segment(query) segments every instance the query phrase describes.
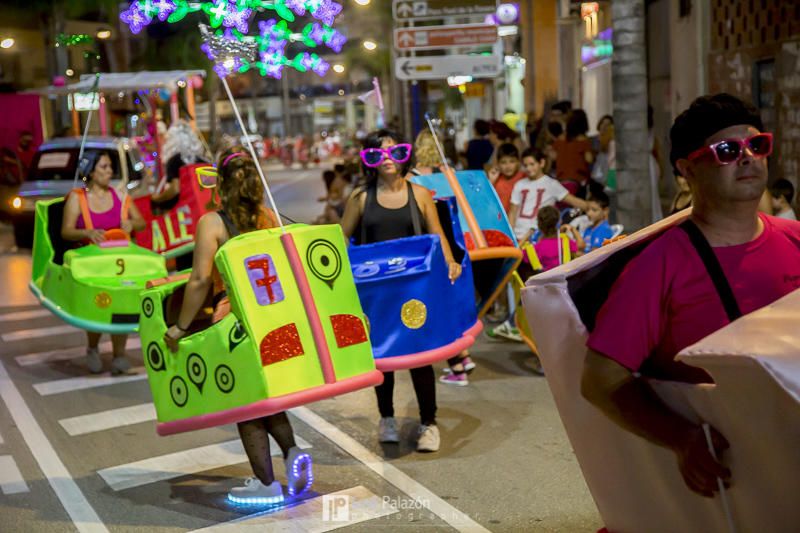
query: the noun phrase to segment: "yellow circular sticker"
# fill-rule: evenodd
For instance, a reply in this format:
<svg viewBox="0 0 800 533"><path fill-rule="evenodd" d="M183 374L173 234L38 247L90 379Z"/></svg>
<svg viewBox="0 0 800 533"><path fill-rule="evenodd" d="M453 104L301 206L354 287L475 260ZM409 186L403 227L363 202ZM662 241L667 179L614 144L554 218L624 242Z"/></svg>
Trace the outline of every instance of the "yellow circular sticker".
<svg viewBox="0 0 800 533"><path fill-rule="evenodd" d="M403 304L401 311L401 319L404 325L410 329L419 329L426 323L427 315L427 309L424 303L416 299L412 299Z"/></svg>
<svg viewBox="0 0 800 533"><path fill-rule="evenodd" d="M106 292L101 292L96 295L95 299L95 303L99 308L104 309L109 307L112 303L112 299L110 295Z"/></svg>

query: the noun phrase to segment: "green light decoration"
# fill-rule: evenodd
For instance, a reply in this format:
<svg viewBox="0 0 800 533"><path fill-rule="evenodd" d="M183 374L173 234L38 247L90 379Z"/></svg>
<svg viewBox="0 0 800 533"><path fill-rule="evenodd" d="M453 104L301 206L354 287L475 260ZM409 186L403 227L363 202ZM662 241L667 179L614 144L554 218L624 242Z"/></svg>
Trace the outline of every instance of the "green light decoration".
<svg viewBox="0 0 800 533"><path fill-rule="evenodd" d="M88 34L70 34L60 33L57 37L56 41L57 45L66 47L79 45L84 44L93 44L96 40Z"/></svg>

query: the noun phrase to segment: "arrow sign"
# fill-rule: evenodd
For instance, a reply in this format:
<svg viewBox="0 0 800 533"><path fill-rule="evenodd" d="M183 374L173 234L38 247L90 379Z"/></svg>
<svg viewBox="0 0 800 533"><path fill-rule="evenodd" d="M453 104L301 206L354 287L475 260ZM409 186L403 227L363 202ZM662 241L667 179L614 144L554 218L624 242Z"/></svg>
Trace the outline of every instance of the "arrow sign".
<svg viewBox="0 0 800 533"><path fill-rule="evenodd" d="M396 5L396 13L398 18L410 18L413 16L414 10L411 2L404 1Z"/></svg>
<svg viewBox="0 0 800 533"><path fill-rule="evenodd" d="M452 76L470 76L474 78L493 78L502 74L502 67L498 58L494 56L449 55L445 56L414 57L408 58L395 58L395 74L399 80L432 80L445 79Z"/></svg>
<svg viewBox="0 0 800 533"><path fill-rule="evenodd" d="M497 26L490 24L465 24L461 25L431 26L394 29L394 38L395 48L402 51L440 49L454 47L466 47L492 45L496 43L498 39Z"/></svg>

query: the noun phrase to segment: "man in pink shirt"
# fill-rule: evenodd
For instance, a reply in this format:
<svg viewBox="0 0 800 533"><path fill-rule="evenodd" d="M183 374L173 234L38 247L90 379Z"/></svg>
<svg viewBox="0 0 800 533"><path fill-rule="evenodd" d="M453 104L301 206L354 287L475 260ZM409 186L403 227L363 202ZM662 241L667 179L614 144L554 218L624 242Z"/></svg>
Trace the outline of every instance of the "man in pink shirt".
<svg viewBox="0 0 800 533"><path fill-rule="evenodd" d="M800 286L800 223L758 213L758 204L768 180L767 157L772 151L772 135L762 132L763 125L756 109L728 94L700 97L676 121L671 130L671 161L677 173L689 180L693 193L693 212L689 220L658 237L624 268L599 313L587 344L588 350L582 378L582 395L622 428L675 452L681 474L689 488L710 498L717 489L717 476L729 483L731 472L709 453L702 429L667 407L641 377L692 383L713 382L705 371L674 361L678 352L741 316L769 304ZM712 427L712 439L718 455L729 446L724 437Z"/></svg>

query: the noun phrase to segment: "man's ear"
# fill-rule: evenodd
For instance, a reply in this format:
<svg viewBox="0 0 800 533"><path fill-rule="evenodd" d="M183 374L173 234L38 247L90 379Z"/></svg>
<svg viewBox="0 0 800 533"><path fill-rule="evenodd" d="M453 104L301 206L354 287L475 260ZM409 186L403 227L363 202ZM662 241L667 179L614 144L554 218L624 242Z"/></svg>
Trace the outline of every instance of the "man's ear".
<svg viewBox="0 0 800 533"><path fill-rule="evenodd" d="M681 176L688 180L693 180L694 174L692 166L688 159L678 159L675 164Z"/></svg>

